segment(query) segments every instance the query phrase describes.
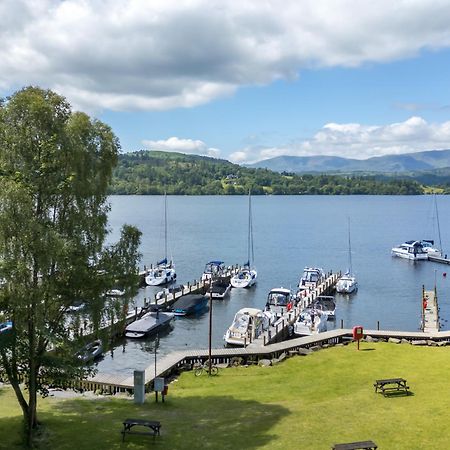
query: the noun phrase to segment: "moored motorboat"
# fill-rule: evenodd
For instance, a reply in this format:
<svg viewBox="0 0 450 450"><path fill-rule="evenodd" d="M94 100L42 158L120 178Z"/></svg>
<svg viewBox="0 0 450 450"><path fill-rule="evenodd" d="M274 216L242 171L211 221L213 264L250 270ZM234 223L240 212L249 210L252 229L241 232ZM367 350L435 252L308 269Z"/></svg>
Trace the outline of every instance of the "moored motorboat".
<svg viewBox="0 0 450 450"><path fill-rule="evenodd" d="M336 304L333 296L322 295L317 297L313 303L312 308L319 311L329 320L335 319Z"/></svg>
<svg viewBox="0 0 450 450"><path fill-rule="evenodd" d="M175 315L179 316L183 316L197 313L203 310L206 306L208 302L208 298L203 295L193 294L189 294L179 298L176 302L172 305L171 310Z"/></svg>
<svg viewBox="0 0 450 450"><path fill-rule="evenodd" d="M407 241L400 245L392 248L392 255L395 256L415 261L420 260L428 260L428 253L424 251L423 246L420 241L415 241L409 240L411 241Z"/></svg>
<svg viewBox="0 0 450 450"><path fill-rule="evenodd" d="M428 256L429 255L439 257L443 256L442 255L442 253L440 249L435 246L434 240L421 240L420 242L422 246L424 252L426 252Z"/></svg>
<svg viewBox="0 0 450 450"><path fill-rule="evenodd" d="M307 336L320 333L326 331L327 325L327 320L326 316L316 309L306 308L300 314L294 324L293 329L294 334L298 336Z"/></svg>
<svg viewBox="0 0 450 450"><path fill-rule="evenodd" d="M76 355L78 359L84 363L87 363L94 360L99 357L103 354L103 346L101 340L96 340L89 343L82 348Z"/></svg>
<svg viewBox="0 0 450 450"><path fill-rule="evenodd" d="M202 281L207 281L211 279L212 278L221 277L225 275L226 273L226 269L224 265L224 262L219 260L215 260L208 262L205 266L205 268L201 278Z"/></svg>
<svg viewBox="0 0 450 450"><path fill-rule="evenodd" d="M298 290L301 291L309 289L313 289L321 282L325 279L325 271L321 268L305 267L302 275L299 281L298 286Z"/></svg>
<svg viewBox="0 0 450 450"><path fill-rule="evenodd" d="M268 329L270 322L270 315L260 309L252 308L243 308L237 312L230 327L227 330L224 336L226 343L231 345L244 346L252 342L261 335L264 331Z"/></svg>
<svg viewBox="0 0 450 450"><path fill-rule="evenodd" d="M286 311L290 311L295 305L295 300L291 290L281 287L279 288L274 288L269 292L265 308L266 311L270 311L275 319L282 316Z"/></svg>
<svg viewBox="0 0 450 450"><path fill-rule="evenodd" d="M157 332L162 328L170 323L174 316L172 313L161 312L159 311L151 311L147 313L141 318L128 325L125 330L125 336L129 338L142 338L149 335L153 334Z"/></svg>
<svg viewBox="0 0 450 450"><path fill-rule="evenodd" d="M227 278L223 278L212 282L212 284L209 289L208 294L210 296L214 299L223 299L228 295L231 288L230 282L229 282Z"/></svg>

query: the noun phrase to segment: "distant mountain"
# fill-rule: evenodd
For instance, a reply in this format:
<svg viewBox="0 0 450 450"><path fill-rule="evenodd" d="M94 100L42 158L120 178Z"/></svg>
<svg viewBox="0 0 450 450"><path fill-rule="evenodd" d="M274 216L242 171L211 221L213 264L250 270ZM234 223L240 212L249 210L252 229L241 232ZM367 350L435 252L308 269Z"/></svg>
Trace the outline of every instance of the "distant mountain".
<svg viewBox="0 0 450 450"><path fill-rule="evenodd" d="M450 150L432 150L415 153L411 153L396 155L388 155L361 160L330 156L310 156L306 157L282 156L247 165L247 167L256 168L266 168L273 171L280 172L306 173L317 172L321 173L330 172L351 173L355 172L374 173L400 173L426 171L450 167Z"/></svg>

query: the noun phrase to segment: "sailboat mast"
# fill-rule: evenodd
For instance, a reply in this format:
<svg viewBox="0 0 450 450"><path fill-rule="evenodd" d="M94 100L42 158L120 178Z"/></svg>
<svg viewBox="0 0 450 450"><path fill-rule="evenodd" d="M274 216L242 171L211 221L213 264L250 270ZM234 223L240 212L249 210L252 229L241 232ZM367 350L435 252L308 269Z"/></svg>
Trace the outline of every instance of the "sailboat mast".
<svg viewBox="0 0 450 450"><path fill-rule="evenodd" d="M352 268L352 254L351 245L350 226L350 219L348 216L348 239L349 257L349 271L351 275L353 273Z"/></svg>
<svg viewBox="0 0 450 450"><path fill-rule="evenodd" d="M164 258L167 259L167 194L165 191L164 198L164 239L165 247Z"/></svg>
<svg viewBox="0 0 450 450"><path fill-rule="evenodd" d="M251 267L251 262L252 262L254 258L253 239L252 217L251 198L251 192L249 189L249 193L248 195L249 201L248 205L249 209L248 224L248 241L247 245L248 251L248 257L249 267Z"/></svg>
<svg viewBox="0 0 450 450"><path fill-rule="evenodd" d="M441 256L443 253L441 238L440 225L438 210L437 205L436 194L434 194L434 200L436 217L438 234L439 242L439 249L441 252Z"/></svg>

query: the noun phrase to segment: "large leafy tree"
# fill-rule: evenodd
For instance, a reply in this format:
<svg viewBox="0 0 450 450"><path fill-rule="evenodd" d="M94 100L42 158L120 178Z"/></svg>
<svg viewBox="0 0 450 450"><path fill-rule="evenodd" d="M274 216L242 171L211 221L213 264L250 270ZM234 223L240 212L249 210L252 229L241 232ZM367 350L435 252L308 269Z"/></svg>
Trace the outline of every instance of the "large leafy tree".
<svg viewBox="0 0 450 450"><path fill-rule="evenodd" d="M36 414L38 395L46 391L47 385L88 374L73 355L79 342L78 324L70 323L68 311L76 302L85 301L90 331L94 337L100 333L102 321L116 318L127 309L126 299L119 305L103 295L117 282L130 299L137 284L136 266L141 232L130 226L124 226L119 242L107 245L107 214L109 210L106 193L120 148L118 140L108 126L80 112L73 112L65 99L53 92L35 87L26 87L0 103L0 322L7 319L13 322L13 332L3 335L0 344L0 368L11 383L23 412L28 445L32 443L33 430L39 425Z"/></svg>

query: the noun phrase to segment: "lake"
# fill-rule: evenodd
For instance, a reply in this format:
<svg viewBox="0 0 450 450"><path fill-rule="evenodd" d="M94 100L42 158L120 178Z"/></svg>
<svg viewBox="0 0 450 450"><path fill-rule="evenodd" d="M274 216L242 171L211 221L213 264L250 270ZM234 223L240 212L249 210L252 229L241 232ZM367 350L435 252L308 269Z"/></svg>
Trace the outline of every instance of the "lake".
<svg viewBox="0 0 450 450"><path fill-rule="evenodd" d="M238 310L246 306L263 308L270 289L281 286L295 289L305 266L321 267L326 271L346 271L348 264L348 216L350 220L353 269L358 279L359 291L350 297L337 294L336 324L328 323L329 329L343 322L346 328L361 325L368 329L375 329L379 320L381 329L394 330L417 330L420 322L421 293L422 285L431 290L436 283L441 313L442 328L448 330L447 319L450 314L448 287L450 275L450 267L426 261L415 263L391 256L391 247L411 239L438 239L437 224L432 196L254 196L252 200L255 265L258 271L258 283L250 289L232 289L229 298L213 303L213 347L223 347L223 335ZM169 196L168 200L168 255L176 264L178 284L200 278L207 261L218 259L224 261L226 265L243 264L247 257L248 198L244 196ZM140 266L153 264L164 257L164 196L112 196L110 217L111 241L117 240L120 227L125 223L138 227L143 233L141 246L142 260ZM159 357L175 350L188 348L208 348L209 313L205 313L197 317L176 319L171 329L161 336L157 351ZM149 338L142 341L120 340L112 355L106 355L98 364L100 370L111 373L142 369L152 364L155 347L155 338ZM450 222L450 197L437 196L443 250L450 252L450 237L444 225ZM135 300L139 307L146 297L151 299L160 288L141 288ZM449 278L442 275L449 270Z"/></svg>

